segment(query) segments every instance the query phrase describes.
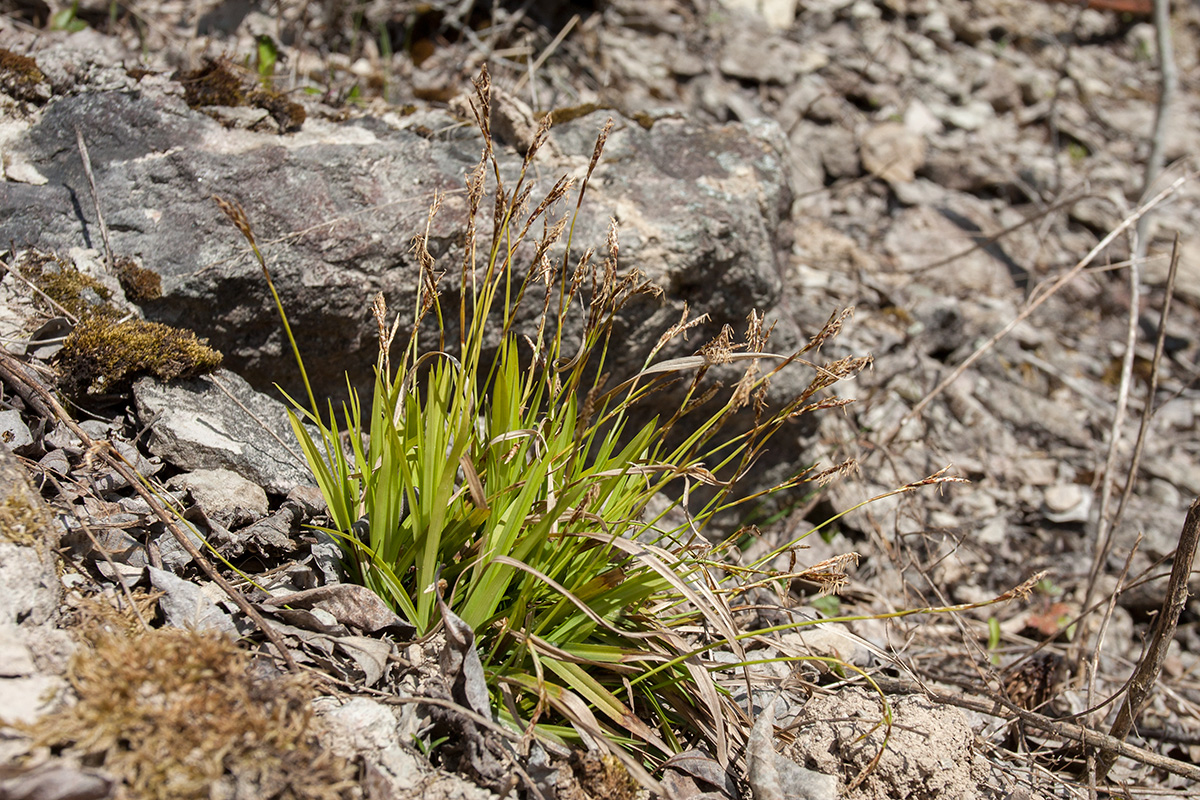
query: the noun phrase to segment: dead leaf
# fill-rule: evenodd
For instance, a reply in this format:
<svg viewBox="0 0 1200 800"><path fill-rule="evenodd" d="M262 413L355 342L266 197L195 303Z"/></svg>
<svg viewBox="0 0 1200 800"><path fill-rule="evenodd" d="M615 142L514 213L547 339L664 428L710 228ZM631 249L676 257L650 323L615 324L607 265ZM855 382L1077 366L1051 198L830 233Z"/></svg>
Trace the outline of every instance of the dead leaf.
<svg viewBox="0 0 1200 800"><path fill-rule="evenodd" d="M351 584L336 584L269 599L263 604L269 606L287 606L294 609L308 609L319 608L331 614L341 623L369 634L391 633L401 638L410 638L415 635L415 629L387 606L380 597L367 587Z"/></svg>
<svg viewBox="0 0 1200 800"><path fill-rule="evenodd" d="M739 796L734 781L727 771L716 760L700 750L691 749L674 755L663 764L663 785L669 788L670 793L681 800L706 800L710 798L727 798L733 800Z"/></svg>
<svg viewBox="0 0 1200 800"><path fill-rule="evenodd" d="M392 647L390 643L369 637L355 636L343 636L332 639L336 647L351 657L363 672L365 677L365 685L369 687L375 685L382 677L386 670L388 660Z"/></svg>
<svg viewBox="0 0 1200 800"><path fill-rule="evenodd" d="M475 646L474 630L464 621L451 611L439 595L438 606L443 619L447 642L439 658L443 673L450 687L453 699L478 714L490 719L491 715L489 695L481 661Z"/></svg>

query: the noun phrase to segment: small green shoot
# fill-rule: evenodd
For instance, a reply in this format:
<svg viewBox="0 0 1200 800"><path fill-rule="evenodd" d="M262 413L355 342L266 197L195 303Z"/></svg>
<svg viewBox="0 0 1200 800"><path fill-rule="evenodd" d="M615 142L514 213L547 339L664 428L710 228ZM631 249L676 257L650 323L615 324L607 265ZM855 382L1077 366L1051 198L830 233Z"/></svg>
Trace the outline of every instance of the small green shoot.
<svg viewBox="0 0 1200 800"><path fill-rule="evenodd" d="M87 22L78 17L79 0L75 0L71 5L56 12L50 17L49 26L51 31L65 31L69 33L75 33L84 30L88 27Z"/></svg>
<svg viewBox="0 0 1200 800"><path fill-rule="evenodd" d="M841 599L836 595L831 594L815 598L809 601L809 605L821 612L825 617L835 617L841 615Z"/></svg>
<svg viewBox="0 0 1200 800"><path fill-rule="evenodd" d="M279 53L277 45L271 36L264 34L257 36L256 51L256 69L259 76L264 85L269 84L275 73L276 66L279 60Z"/></svg>
<svg viewBox="0 0 1200 800"><path fill-rule="evenodd" d="M990 661L995 666L1000 665L1000 657L998 651L1001 641L1001 631L999 619L993 615L988 618L988 641L987 648L990 654Z"/></svg>

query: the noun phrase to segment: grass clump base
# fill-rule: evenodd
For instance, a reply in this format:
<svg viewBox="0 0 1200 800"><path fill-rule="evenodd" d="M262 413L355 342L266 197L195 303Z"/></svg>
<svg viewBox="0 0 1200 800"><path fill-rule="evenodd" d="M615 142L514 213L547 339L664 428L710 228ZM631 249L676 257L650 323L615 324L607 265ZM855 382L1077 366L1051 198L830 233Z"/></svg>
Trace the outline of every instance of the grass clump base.
<svg viewBox="0 0 1200 800"><path fill-rule="evenodd" d="M308 682L293 676L261 676L251 656L223 637L175 629L159 629L137 634L94 631L73 661L68 675L78 699L74 705L39 719L29 730L38 744L79 754L89 766L101 768L123 786L122 796L159 800L219 797L260 797L322 800L347 796L354 770L345 762L320 749L312 729L310 701L316 695Z"/></svg>

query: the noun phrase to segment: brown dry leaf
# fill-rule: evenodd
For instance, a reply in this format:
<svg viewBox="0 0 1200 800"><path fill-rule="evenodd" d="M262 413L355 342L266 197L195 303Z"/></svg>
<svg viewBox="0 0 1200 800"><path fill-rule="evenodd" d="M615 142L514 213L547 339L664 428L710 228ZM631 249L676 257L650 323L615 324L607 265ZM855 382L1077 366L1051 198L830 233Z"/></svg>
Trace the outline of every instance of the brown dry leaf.
<svg viewBox="0 0 1200 800"><path fill-rule="evenodd" d="M674 755L663 764L663 783L674 795L682 800L694 800L702 796L735 798L739 796L735 782L729 774L716 760L699 750L691 749Z"/></svg>
<svg viewBox="0 0 1200 800"><path fill-rule="evenodd" d="M321 609L331 614L341 623L369 633L377 633L386 630L402 637L415 635L415 629L395 613L371 590L363 586L348 584L338 584L303 591L267 600L264 605L277 607L286 606L296 609Z"/></svg>

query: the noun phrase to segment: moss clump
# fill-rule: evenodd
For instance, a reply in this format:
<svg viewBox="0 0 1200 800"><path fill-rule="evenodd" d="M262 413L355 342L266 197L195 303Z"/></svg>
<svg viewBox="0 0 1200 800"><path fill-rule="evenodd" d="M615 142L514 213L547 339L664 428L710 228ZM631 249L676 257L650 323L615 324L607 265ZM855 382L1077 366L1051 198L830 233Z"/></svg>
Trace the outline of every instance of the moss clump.
<svg viewBox="0 0 1200 800"><path fill-rule="evenodd" d="M27 497L15 493L4 498L0 505L0 537L20 545L31 546L39 542L42 534L51 524L45 509L32 504Z"/></svg>
<svg viewBox="0 0 1200 800"><path fill-rule="evenodd" d="M645 130L651 130L657 120L654 116L644 112L638 112L633 115L633 119Z"/></svg>
<svg viewBox="0 0 1200 800"><path fill-rule="evenodd" d="M111 304L112 292L97 280L81 272L70 262L54 254L33 250L22 253L17 266L23 277L79 321L56 357L62 391L75 398L87 395L118 395L127 392L135 379L148 374L166 380L191 377L211 371L220 365L223 356L191 332L138 319L123 320L127 315ZM157 274L138 265L131 257L116 258L115 270L128 297L138 303L161 297L161 280Z"/></svg>
<svg viewBox="0 0 1200 800"><path fill-rule="evenodd" d="M0 446L0 540L24 546L33 546L39 548L39 555L44 557L58 545L59 533L52 514L46 506L37 490L30 483L28 473L17 458L4 448Z"/></svg>
<svg viewBox="0 0 1200 800"><path fill-rule="evenodd" d="M15 53L0 47L0 90L16 99L31 102L44 102L50 98L49 82L33 58Z"/></svg>
<svg viewBox="0 0 1200 800"><path fill-rule="evenodd" d="M268 111L282 132L293 132L300 129L306 118L306 112L302 105L287 99L284 94L272 89L264 89L260 88L251 93L250 100L251 104Z"/></svg>
<svg viewBox="0 0 1200 800"><path fill-rule="evenodd" d="M226 639L177 629L160 629L133 636L104 632L95 633L73 660L69 675L79 702L34 723L29 730L41 745L77 752L124 784L119 796L167 800L216 797L335 798L349 796L353 772L348 763L321 749L311 728L310 701L316 695L309 682L292 676L261 677L252 659Z"/></svg>
<svg viewBox="0 0 1200 800"><path fill-rule="evenodd" d="M251 85L237 73L237 67L226 59L210 60L198 70L177 73L175 77L184 87L186 103L194 109L210 106L254 106L267 111L275 121L283 133L298 130L306 119L306 113L303 106L290 100L282 93L272 89Z"/></svg>
<svg viewBox="0 0 1200 800"><path fill-rule="evenodd" d="M120 257L115 259L114 267L119 281L128 299L135 303L139 303L162 298L161 277L155 272L139 265L132 257Z"/></svg>
<svg viewBox="0 0 1200 800"><path fill-rule="evenodd" d="M112 319L98 315L83 319L66 340L57 358L62 388L71 396L120 394L127 392L136 378L148 374L163 380L192 377L213 370L221 364L222 356L193 333L157 323L134 319L114 324Z"/></svg>
<svg viewBox="0 0 1200 800"><path fill-rule="evenodd" d="M205 106L239 106L247 104L247 97L242 79L235 73L226 59L208 60L200 69L178 73L173 77L182 83L185 93L185 102L193 109Z"/></svg>
<svg viewBox="0 0 1200 800"><path fill-rule="evenodd" d="M38 251L28 251L19 262L20 273L48 297L75 317L82 318L98 314L115 317L117 312L108 304L112 298L112 292L95 279L82 273L71 263L55 255Z"/></svg>

